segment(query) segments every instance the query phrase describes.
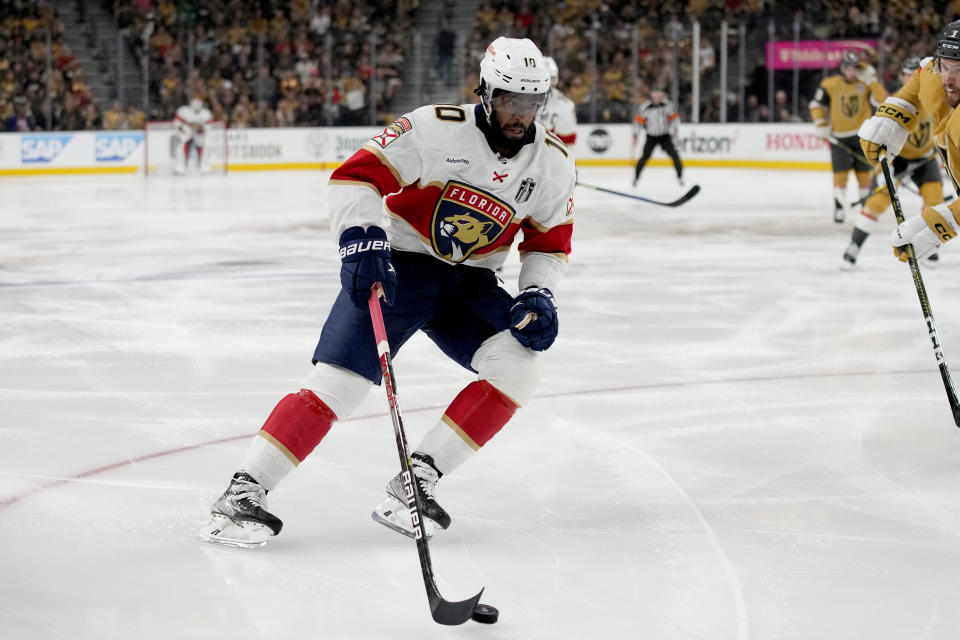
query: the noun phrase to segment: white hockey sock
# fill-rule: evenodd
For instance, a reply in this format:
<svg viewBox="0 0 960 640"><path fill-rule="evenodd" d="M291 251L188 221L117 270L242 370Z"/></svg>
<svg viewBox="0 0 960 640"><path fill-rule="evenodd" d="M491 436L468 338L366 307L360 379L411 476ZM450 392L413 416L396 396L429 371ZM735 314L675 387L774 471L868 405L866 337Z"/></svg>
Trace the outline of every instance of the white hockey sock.
<svg viewBox="0 0 960 640"><path fill-rule="evenodd" d="M436 424L424 437L420 444L415 450L429 455L433 458L436 468L443 474L448 474L457 468L473 455L475 451L457 432L445 423L441 421Z"/></svg>
<svg viewBox="0 0 960 640"><path fill-rule="evenodd" d="M260 432L253 440L242 462L241 469L245 471L268 491L272 490L296 467L287 455L266 438Z"/></svg>
<svg viewBox="0 0 960 640"><path fill-rule="evenodd" d="M861 212L861 214L857 216L854 222L854 228L862 231L868 235L874 232L878 224L878 220L864 212Z"/></svg>

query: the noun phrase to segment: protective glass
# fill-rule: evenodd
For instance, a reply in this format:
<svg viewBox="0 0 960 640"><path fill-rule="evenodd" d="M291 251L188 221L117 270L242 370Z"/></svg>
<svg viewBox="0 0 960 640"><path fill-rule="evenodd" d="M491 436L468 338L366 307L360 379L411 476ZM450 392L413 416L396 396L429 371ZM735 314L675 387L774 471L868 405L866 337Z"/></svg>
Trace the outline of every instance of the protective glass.
<svg viewBox="0 0 960 640"><path fill-rule="evenodd" d="M491 99L491 103L494 110L502 113L506 113L523 117L534 116L543 108L546 100L546 94L523 94L512 92L504 92L495 96Z"/></svg>

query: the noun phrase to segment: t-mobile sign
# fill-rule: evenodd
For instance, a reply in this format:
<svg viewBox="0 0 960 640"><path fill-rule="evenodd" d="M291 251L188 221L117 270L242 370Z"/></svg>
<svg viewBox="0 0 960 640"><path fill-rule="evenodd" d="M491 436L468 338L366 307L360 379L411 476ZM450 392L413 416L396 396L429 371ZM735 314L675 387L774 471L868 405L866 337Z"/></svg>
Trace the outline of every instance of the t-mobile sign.
<svg viewBox="0 0 960 640"><path fill-rule="evenodd" d="M848 40L825 40L783 41L766 44L766 66L775 70L788 70L797 67L802 69L819 68L832 68L838 65L844 52L848 50L876 50L877 40L857 39Z"/></svg>

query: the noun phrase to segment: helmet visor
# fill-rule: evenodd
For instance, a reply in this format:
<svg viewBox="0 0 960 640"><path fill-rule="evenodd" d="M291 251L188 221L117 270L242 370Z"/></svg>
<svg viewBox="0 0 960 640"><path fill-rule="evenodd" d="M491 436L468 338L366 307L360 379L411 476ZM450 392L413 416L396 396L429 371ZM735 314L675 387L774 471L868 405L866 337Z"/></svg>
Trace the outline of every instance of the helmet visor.
<svg viewBox="0 0 960 640"><path fill-rule="evenodd" d="M523 94L512 92L502 92L494 96L491 100L492 108L499 112L525 117L534 116L543 108L546 100L546 94Z"/></svg>

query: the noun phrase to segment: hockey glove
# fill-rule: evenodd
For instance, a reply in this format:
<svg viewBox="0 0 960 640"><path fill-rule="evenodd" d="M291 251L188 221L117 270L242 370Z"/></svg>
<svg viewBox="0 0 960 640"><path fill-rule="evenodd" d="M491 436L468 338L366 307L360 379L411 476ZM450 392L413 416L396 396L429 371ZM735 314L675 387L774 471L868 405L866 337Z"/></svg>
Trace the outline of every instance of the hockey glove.
<svg viewBox="0 0 960 640"><path fill-rule="evenodd" d="M553 295L549 289L531 286L521 291L514 301L513 305L510 310L510 329L512 334L523 346L536 351L542 351L548 349L553 343L558 333L557 307Z"/></svg>
<svg viewBox="0 0 960 640"><path fill-rule="evenodd" d="M386 304L392 304L396 291L396 273L391 261L390 244L384 231L380 227L372 226L365 230L358 226L345 229L339 240L340 248L339 253L342 261L341 274L342 287L358 307L366 308L374 282L382 282Z"/></svg>
<svg viewBox="0 0 960 640"><path fill-rule="evenodd" d="M913 245L915 255L918 260L926 258L936 252L942 244L956 237L957 233L956 225L953 214L945 204L936 206L925 208L920 215L908 219L901 223L894 232L891 240L894 247L894 253L903 262L907 262L907 254L904 248L908 243Z"/></svg>
<svg viewBox="0 0 960 640"><path fill-rule="evenodd" d="M863 123L858 132L865 157L872 164L878 164L880 149L885 147L891 157L899 155L906 140L910 133L915 127L917 120L915 107L907 101L896 97L890 97L877 108L876 114Z"/></svg>
<svg viewBox="0 0 960 640"><path fill-rule="evenodd" d="M825 121L816 121L815 124L815 132L818 137L828 142L831 136L832 129L829 123Z"/></svg>

